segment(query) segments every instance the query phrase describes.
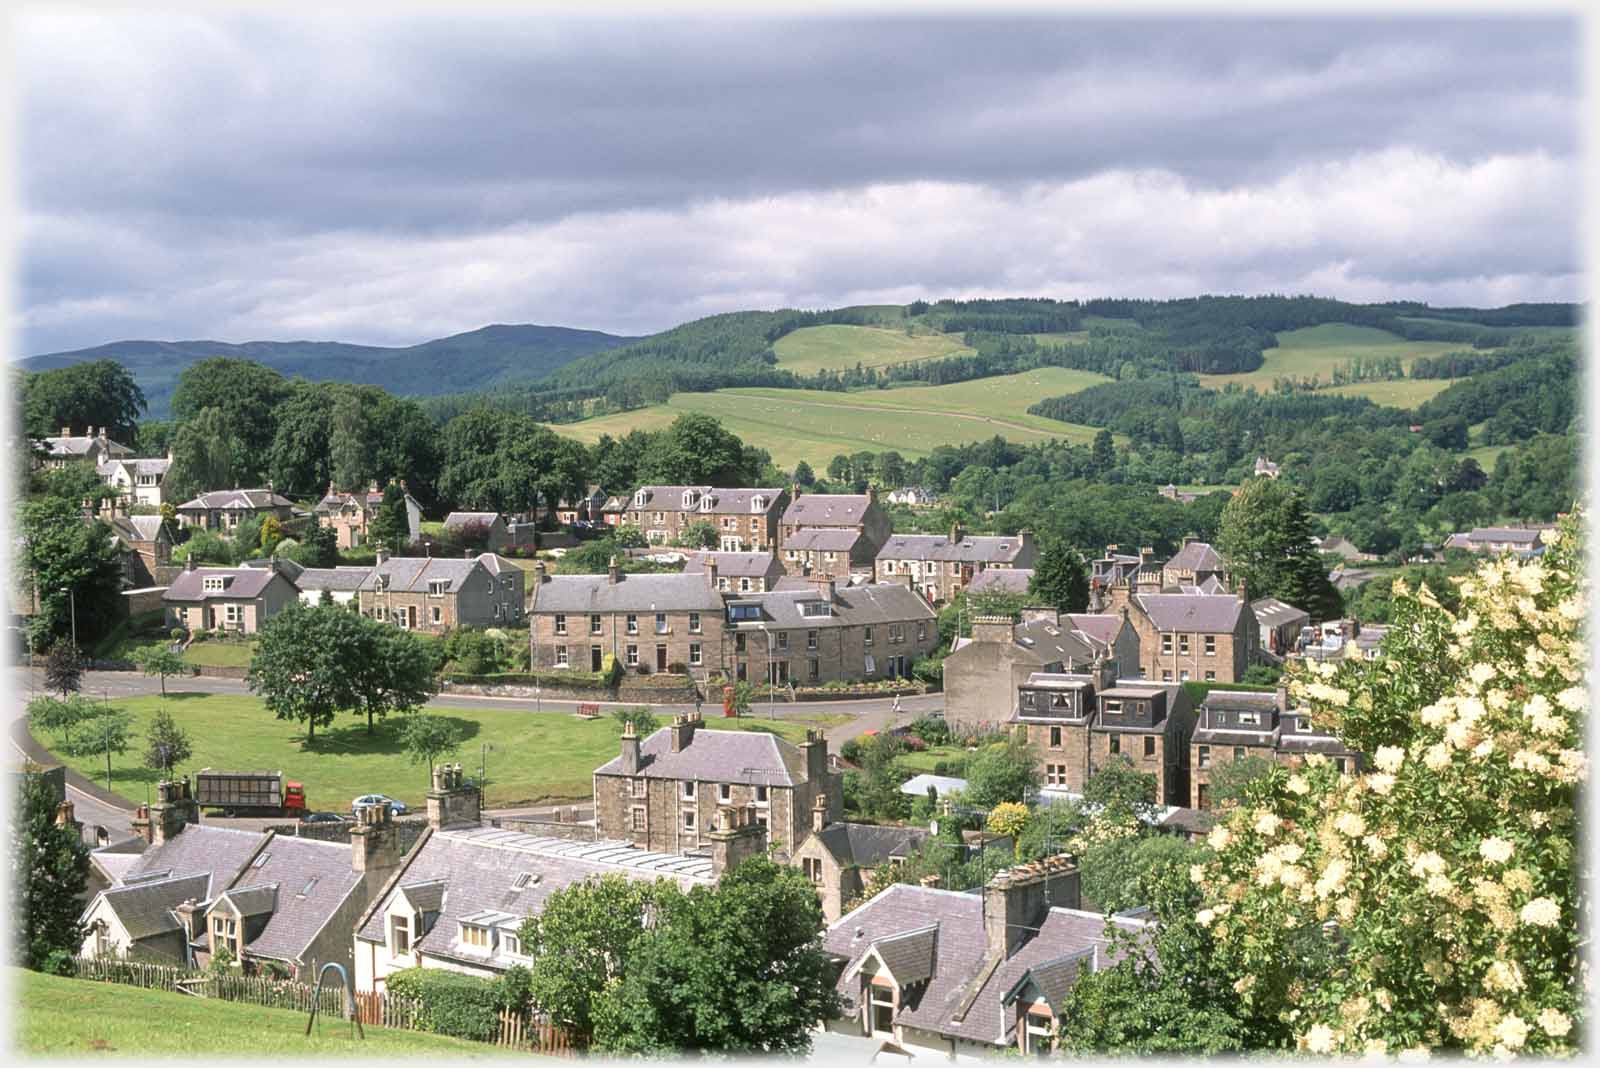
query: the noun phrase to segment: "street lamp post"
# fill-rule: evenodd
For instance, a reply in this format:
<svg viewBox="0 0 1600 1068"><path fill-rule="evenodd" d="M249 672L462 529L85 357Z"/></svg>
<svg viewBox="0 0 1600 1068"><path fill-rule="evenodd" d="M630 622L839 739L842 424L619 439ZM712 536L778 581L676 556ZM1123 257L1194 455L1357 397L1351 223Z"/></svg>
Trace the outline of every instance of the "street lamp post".
<svg viewBox="0 0 1600 1068"><path fill-rule="evenodd" d="M765 638L765 646L767 658L767 680L769 703L769 719L775 719L773 688L774 681L773 677L772 636L765 623L760 623L759 627Z"/></svg>
<svg viewBox="0 0 1600 1068"><path fill-rule="evenodd" d="M77 646L75 607L75 595L70 587L61 587L61 592L68 593L71 615L71 626L72 640L75 651Z"/></svg>

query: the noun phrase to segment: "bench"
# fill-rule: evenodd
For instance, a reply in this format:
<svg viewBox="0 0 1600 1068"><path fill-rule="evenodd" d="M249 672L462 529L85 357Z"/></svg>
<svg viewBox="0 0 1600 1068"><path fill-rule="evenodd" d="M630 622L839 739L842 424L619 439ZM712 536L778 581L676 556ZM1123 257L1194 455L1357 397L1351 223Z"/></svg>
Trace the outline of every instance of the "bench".
<svg viewBox="0 0 1600 1068"><path fill-rule="evenodd" d="M576 717L584 719L596 719L600 718L600 706L596 703L580 703L577 708Z"/></svg>

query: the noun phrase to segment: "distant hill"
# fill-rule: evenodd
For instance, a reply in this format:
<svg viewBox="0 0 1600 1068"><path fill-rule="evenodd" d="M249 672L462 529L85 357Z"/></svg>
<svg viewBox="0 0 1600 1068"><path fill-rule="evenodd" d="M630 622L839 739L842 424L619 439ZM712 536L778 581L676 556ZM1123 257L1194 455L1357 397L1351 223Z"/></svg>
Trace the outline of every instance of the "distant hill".
<svg viewBox="0 0 1600 1068"><path fill-rule="evenodd" d="M595 331L536 325L495 325L406 347L384 347L328 342L119 341L84 349L33 356L19 362L26 371L42 371L100 359L114 359L129 369L146 393L152 418L166 417L179 374L190 364L209 357L226 356L250 359L285 373L316 381L340 381L377 385L397 394L429 395L488 390L507 382L540 379L576 359L642 340Z"/></svg>

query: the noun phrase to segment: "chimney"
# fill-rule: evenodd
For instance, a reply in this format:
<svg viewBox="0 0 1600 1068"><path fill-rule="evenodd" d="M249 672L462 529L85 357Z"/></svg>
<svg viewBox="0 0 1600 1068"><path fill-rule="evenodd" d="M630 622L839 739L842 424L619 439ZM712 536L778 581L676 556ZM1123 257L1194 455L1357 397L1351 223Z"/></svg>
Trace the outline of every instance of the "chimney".
<svg viewBox="0 0 1600 1068"><path fill-rule="evenodd" d="M378 493L380 489L378 481L374 479L369 482L369 493L374 494Z"/></svg>
<svg viewBox="0 0 1600 1068"><path fill-rule="evenodd" d="M380 567L388 561L389 557L389 551L385 548L380 548L375 551L375 564Z"/></svg>
<svg viewBox="0 0 1600 1068"><path fill-rule="evenodd" d="M624 774L631 776L638 774L640 759L640 740L637 734L635 724L630 720L624 724L620 745L621 769Z"/></svg>
<svg viewBox="0 0 1600 1068"><path fill-rule="evenodd" d="M1277 709L1280 714L1287 712L1289 705L1288 684L1287 680L1280 680L1277 686L1275 696L1275 701Z"/></svg>
<svg viewBox="0 0 1600 1068"><path fill-rule="evenodd" d="M957 544L963 539L963 532L959 522L952 522L948 538L949 544Z"/></svg>
<svg viewBox="0 0 1600 1068"><path fill-rule="evenodd" d="M765 853L767 845L767 829L751 818L749 809L722 808L717 811L717 828L706 835L711 841L713 871L718 876L750 857Z"/></svg>
<svg viewBox="0 0 1600 1068"><path fill-rule="evenodd" d="M96 428L91 424L86 427L86 437L93 438L96 436Z"/></svg>
<svg viewBox="0 0 1600 1068"><path fill-rule="evenodd" d="M148 843L152 840L153 832L149 806L141 804L136 809L130 823L134 836L142 838Z"/></svg>
<svg viewBox="0 0 1600 1068"><path fill-rule="evenodd" d="M812 808L812 833L821 833L829 824L829 818L827 800L824 794L818 793Z"/></svg>
<svg viewBox="0 0 1600 1068"><path fill-rule="evenodd" d="M1099 614L1103 609L1102 584L1100 579L1093 579L1090 583L1088 610L1090 614Z"/></svg>
<svg viewBox="0 0 1600 1068"><path fill-rule="evenodd" d="M822 575L817 580L817 591L819 596L830 604L834 602L836 591L836 583L833 575Z"/></svg>
<svg viewBox="0 0 1600 1068"><path fill-rule="evenodd" d="M877 487L869 484L866 495L867 497L869 506L876 503L877 499Z"/></svg>
<svg viewBox="0 0 1600 1068"><path fill-rule="evenodd" d="M799 747L804 755L807 781L826 791L828 763L827 742L820 730L808 729L806 733L806 739Z"/></svg>
<svg viewBox="0 0 1600 1068"><path fill-rule="evenodd" d="M480 823L481 799L477 788L466 784L460 763L438 765L433 769L432 788L427 795L426 803L429 826L435 830L454 825Z"/></svg>
<svg viewBox="0 0 1600 1068"><path fill-rule="evenodd" d="M549 577L546 564L543 560L536 560L534 569L536 578L536 583L544 583L548 581Z"/></svg>
<svg viewBox="0 0 1600 1068"><path fill-rule="evenodd" d="M688 747L692 742L697 721L689 716L679 715L674 717L670 730L670 752L677 753Z"/></svg>
<svg viewBox="0 0 1600 1068"><path fill-rule="evenodd" d="M790 486L791 500L798 499L802 492L802 488L797 481L793 481Z"/></svg>
<svg viewBox="0 0 1600 1068"><path fill-rule="evenodd" d="M335 484L332 478L330 478L325 496L334 496L336 492Z"/></svg>
<svg viewBox="0 0 1600 1068"><path fill-rule="evenodd" d="M1115 661L1107 659L1103 655L1097 654L1093 663L1092 669L1094 676L1096 693L1103 692L1115 686L1117 681L1117 665Z"/></svg>
<svg viewBox="0 0 1600 1068"><path fill-rule="evenodd" d="M74 805L70 800L64 799L57 806L55 820L56 826L74 828L78 825L74 817Z"/></svg>
<svg viewBox="0 0 1600 1068"><path fill-rule="evenodd" d="M711 590L716 591L718 588L718 563L716 557L711 554L707 554L704 559L704 568Z"/></svg>
<svg viewBox="0 0 1600 1068"><path fill-rule="evenodd" d="M357 824L351 830L352 870L359 874L372 873L380 877L398 867L404 854L400 846L398 825L394 821L389 804L374 804L362 807L357 814Z"/></svg>
<svg viewBox="0 0 1600 1068"><path fill-rule="evenodd" d="M189 824L199 822L198 813L191 794L188 779L171 780L158 783L156 788L157 802L149 807L148 819L149 831L148 840L152 846L159 846L169 839L177 836Z"/></svg>
<svg viewBox="0 0 1600 1068"><path fill-rule="evenodd" d="M1013 635L1014 621L1009 616L986 615L973 617L971 622L972 632L972 641L980 643L996 643L1011 642Z"/></svg>
<svg viewBox="0 0 1600 1068"><path fill-rule="evenodd" d="M72 436L72 429L70 425L61 427L60 437L68 437Z"/></svg>
<svg viewBox="0 0 1600 1068"><path fill-rule="evenodd" d="M609 560L607 569L608 583L612 585L617 584L621 578L621 571L617 557L613 554Z"/></svg>
<svg viewBox="0 0 1600 1068"><path fill-rule="evenodd" d="M184 930L186 943L200 939L205 933L203 926L204 916L202 903L190 898L181 903L174 909Z"/></svg>
<svg viewBox="0 0 1600 1068"><path fill-rule="evenodd" d="M942 880L940 875L936 874L931 874L922 878L919 883L923 888L936 889L940 888Z"/></svg>
<svg viewBox="0 0 1600 1068"><path fill-rule="evenodd" d="M196 562L194 553L192 551L185 560L185 571L192 571L196 570Z"/></svg>
<svg viewBox="0 0 1600 1068"><path fill-rule="evenodd" d="M1141 564L1147 563L1152 559L1154 551L1152 547L1141 547L1139 551L1139 556Z"/></svg>
<svg viewBox="0 0 1600 1068"><path fill-rule="evenodd" d="M99 440L103 445L107 440L107 428L102 425L99 429L98 436Z"/></svg>
<svg viewBox="0 0 1600 1068"><path fill-rule="evenodd" d="M1029 929L1038 927L1051 907L1079 908L1080 902L1078 870L1070 855L1058 854L1000 872L982 890L984 924L987 943L987 956L992 959L1007 959L1033 932Z"/></svg>
<svg viewBox="0 0 1600 1068"><path fill-rule="evenodd" d="M1239 599L1241 603L1248 604L1246 584L1245 580L1241 578L1238 583L1237 590Z"/></svg>

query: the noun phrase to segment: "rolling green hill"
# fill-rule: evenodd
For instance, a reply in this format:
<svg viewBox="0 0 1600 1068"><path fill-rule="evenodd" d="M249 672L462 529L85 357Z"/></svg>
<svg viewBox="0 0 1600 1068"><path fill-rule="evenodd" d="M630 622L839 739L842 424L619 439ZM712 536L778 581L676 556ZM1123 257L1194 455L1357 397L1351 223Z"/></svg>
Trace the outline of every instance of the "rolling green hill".
<svg viewBox="0 0 1600 1068"><path fill-rule="evenodd" d="M783 336L773 346L779 368L803 375L823 370L845 370L859 365L865 368L972 352L958 337L940 333L922 333L907 335L904 329L837 324L801 328Z"/></svg>
<svg viewBox="0 0 1600 1068"><path fill-rule="evenodd" d="M1352 360L1397 356L1405 368L1418 356L1431 356L1464 348L1460 342L1434 341L1409 341L1391 332L1373 327L1342 323L1329 323L1277 333L1278 345L1264 351L1262 367L1249 373L1201 375L1201 384L1218 390L1231 382L1263 392L1271 390L1274 379L1283 377L1332 379L1333 368ZM1367 382L1333 388L1336 393L1368 397L1378 403L1398 407L1414 407L1449 386L1450 380L1406 380L1385 382Z"/></svg>
<svg viewBox="0 0 1600 1068"><path fill-rule="evenodd" d="M653 430L665 427L681 414L698 411L715 416L746 443L766 449L778 465L788 467L803 459L820 471L835 454L896 449L909 459L925 455L940 445L956 445L986 440L998 435L1023 444L1057 438L1083 444L1092 440L1095 430L1026 413L1028 406L1043 397L1074 392L1109 379L1092 373L1054 367L948 385L845 392L768 388L744 388L674 394L668 403L552 427L559 434L592 444L604 433L619 438L634 429Z"/></svg>
<svg viewBox="0 0 1600 1068"><path fill-rule="evenodd" d="M250 359L291 376L296 374L313 381L340 381L381 386L396 394L430 395L488 389L505 382L541 378L572 360L638 340L594 331L535 325L495 325L411 346L394 348L329 342L249 342L238 344L214 341L119 341L85 349L34 356L19 362L24 371L42 371L95 360L114 359L130 370L148 397L151 418L165 418L178 376L192 363L217 355Z"/></svg>

